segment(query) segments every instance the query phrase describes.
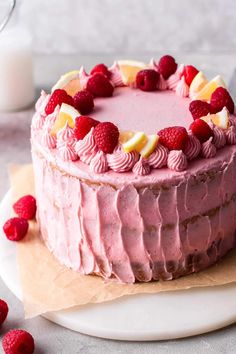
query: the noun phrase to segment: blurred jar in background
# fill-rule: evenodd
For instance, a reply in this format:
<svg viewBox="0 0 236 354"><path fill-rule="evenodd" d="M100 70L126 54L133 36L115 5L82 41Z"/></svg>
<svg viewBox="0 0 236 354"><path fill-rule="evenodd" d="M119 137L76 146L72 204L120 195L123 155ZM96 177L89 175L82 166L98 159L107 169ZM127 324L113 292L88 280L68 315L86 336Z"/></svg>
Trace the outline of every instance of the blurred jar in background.
<svg viewBox="0 0 236 354"><path fill-rule="evenodd" d="M29 31L21 25L17 19L17 5L13 11L10 20L0 33L0 111L11 111L20 110L30 105L34 100L34 98L33 67L32 40ZM0 20L3 21L9 16L11 10L14 6L16 1L1 1L1 12L0 10L1 18L4 11L5 15ZM4 6L5 12L3 9Z"/></svg>

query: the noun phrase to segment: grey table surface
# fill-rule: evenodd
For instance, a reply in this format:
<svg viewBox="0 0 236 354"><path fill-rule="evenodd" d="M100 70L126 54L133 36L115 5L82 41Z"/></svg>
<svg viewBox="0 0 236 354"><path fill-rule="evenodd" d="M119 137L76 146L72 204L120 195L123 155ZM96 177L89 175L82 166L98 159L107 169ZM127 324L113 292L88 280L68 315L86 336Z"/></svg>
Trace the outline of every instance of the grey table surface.
<svg viewBox="0 0 236 354"><path fill-rule="evenodd" d="M28 320L24 320L23 307L21 303L6 287L0 279L0 297L6 300L10 306L10 311L8 319L0 330L0 339L9 329L16 328L23 328L31 332L35 339L36 343L36 354L72 354L83 353L94 354L111 353L120 354L143 353L147 354L158 353L179 354L184 353L188 354L195 353L224 353L231 354L236 353L236 324L211 333L205 334L190 338L158 342L129 342L115 341L96 338L81 334L65 329L50 322L40 317ZM1 199L9 188L9 183L7 173L7 165L10 163L27 163L31 161L30 152L30 122L33 111L33 107L24 111L12 113L0 113L0 197ZM39 87L49 87L59 74L77 67L83 63L87 63L90 68L94 63L104 61L110 63L117 55L106 57L102 55L94 57L86 56L81 57L71 56L56 57L39 57L35 58L35 71L36 85ZM186 63L192 63L200 67L210 76L220 73L228 82L235 67L236 60L234 56L230 55L222 55L210 56L204 55L182 54L179 59ZM138 54L133 57L140 59L148 59ZM1 345L0 347L0 353L2 353Z"/></svg>

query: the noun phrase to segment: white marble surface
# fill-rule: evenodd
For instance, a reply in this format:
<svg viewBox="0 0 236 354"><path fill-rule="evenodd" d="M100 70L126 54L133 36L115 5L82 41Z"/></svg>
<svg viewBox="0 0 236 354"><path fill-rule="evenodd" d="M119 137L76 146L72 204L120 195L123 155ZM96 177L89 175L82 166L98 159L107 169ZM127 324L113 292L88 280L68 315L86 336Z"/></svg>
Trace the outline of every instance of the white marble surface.
<svg viewBox="0 0 236 354"><path fill-rule="evenodd" d="M152 354L156 353L165 354L193 354L197 353L204 354L232 354L236 352L236 324L213 333L185 339L170 341L137 343L104 340L83 335L61 328L40 317L30 320L25 321L23 317L23 308L21 303L14 297L0 280L0 298L6 299L10 307L10 312L8 320L1 329L0 334L0 338L9 328L24 328L30 331L34 336L36 340L36 354L75 354L79 353L94 354L102 354L106 353L117 354ZM7 175L7 163L24 163L30 161L30 156L29 129L31 116L33 111L29 110L18 113L0 113L0 199L4 194L9 186ZM65 56L36 57L35 74L37 86L48 87L57 77L62 72L79 66L83 63L87 63L88 68L99 61L111 62L115 55L106 55L94 56L79 55L77 56ZM179 62L191 63L202 68L210 76L219 73L223 74L227 81L228 81L234 69L235 63L235 56L224 54L217 56L188 54L189 55L176 55ZM146 59L148 57L137 54L133 57ZM121 57L121 53L115 57Z"/></svg>

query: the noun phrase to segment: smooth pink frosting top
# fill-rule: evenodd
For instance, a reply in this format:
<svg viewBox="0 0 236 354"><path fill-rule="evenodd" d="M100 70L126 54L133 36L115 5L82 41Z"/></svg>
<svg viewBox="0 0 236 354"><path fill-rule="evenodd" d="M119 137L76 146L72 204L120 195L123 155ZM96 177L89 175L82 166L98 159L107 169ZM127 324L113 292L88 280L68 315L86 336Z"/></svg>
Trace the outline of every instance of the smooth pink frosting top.
<svg viewBox="0 0 236 354"><path fill-rule="evenodd" d="M178 125L188 128L193 120L189 108L190 99L178 96L175 92L169 91L163 91L145 92L140 90L127 87L117 87L114 91L114 95L109 98L95 98L95 109L90 115L100 121L111 121L118 126L121 131L142 131L148 134L154 134L165 127Z"/></svg>

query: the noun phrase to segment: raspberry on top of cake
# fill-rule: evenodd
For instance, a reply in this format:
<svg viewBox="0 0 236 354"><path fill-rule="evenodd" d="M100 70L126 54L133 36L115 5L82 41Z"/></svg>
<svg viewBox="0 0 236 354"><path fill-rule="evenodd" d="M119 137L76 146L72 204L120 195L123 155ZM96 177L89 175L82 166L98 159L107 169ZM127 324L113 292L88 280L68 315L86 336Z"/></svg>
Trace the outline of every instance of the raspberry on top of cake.
<svg viewBox="0 0 236 354"><path fill-rule="evenodd" d="M234 115L234 103L223 80L219 75L208 81L203 72L190 65L178 65L173 57L165 54L159 61L152 59L149 64L135 61L120 60L116 62L109 68L104 64L97 64L88 75L83 66L80 70L72 71L62 76L52 89L51 94L42 93L36 105L36 111L32 123L32 130L41 131L40 137L42 145L46 148L56 150L59 157L65 161L75 161L79 159L90 167L91 171L97 173L104 173L110 170L117 172L130 172L140 176L150 174L152 170L166 167L173 171L180 172L186 170L191 160L212 158L217 154L217 150L223 148L226 144L231 145L236 144L236 119Z"/></svg>

